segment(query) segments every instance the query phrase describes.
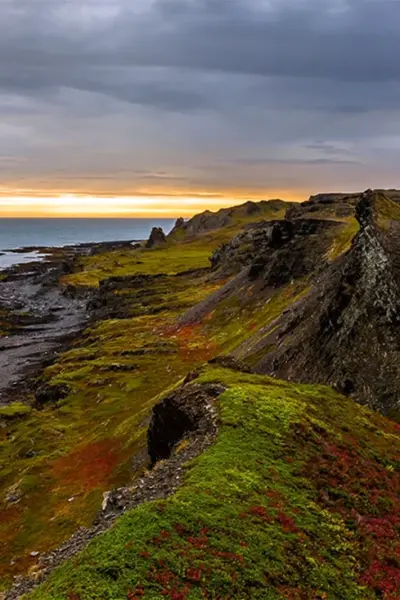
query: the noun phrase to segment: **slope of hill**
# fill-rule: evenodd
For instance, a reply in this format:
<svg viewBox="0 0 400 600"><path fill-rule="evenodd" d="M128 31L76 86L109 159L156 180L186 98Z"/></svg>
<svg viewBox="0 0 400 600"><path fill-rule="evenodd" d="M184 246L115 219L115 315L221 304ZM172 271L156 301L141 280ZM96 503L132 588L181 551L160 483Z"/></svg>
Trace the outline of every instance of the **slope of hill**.
<svg viewBox="0 0 400 600"><path fill-rule="evenodd" d="M398 541L400 522L400 480L399 476L400 432L399 426L357 405L327 388L316 386L298 386L264 377L216 367L203 370L195 382L184 385L187 397L194 385L200 400L200 388L212 384L221 386L213 405L218 410L219 430L216 440L199 458L184 465L183 483L176 493L166 499L145 503L123 516L110 531L93 541L83 553L63 566L31 596L32 600L91 599L95 598L162 599L230 598L371 600L381 598L395 600L400 594L400 569L398 563ZM162 425L171 427L175 417L181 418L186 408L180 404L180 415L171 415L174 406L171 401ZM173 452L178 455L195 440L196 432L192 432Z"/></svg>
<svg viewBox="0 0 400 600"><path fill-rule="evenodd" d="M186 222L182 219L178 219L173 229L168 236L169 241L180 241L209 233L209 232L225 228L233 232L247 223L263 219L277 219L283 217L288 208L294 204L277 199L273 200L255 202L249 201L241 205L227 208L214 212L207 210L193 217Z"/></svg>
<svg viewBox="0 0 400 600"><path fill-rule="evenodd" d="M11 576L31 572L5 598L13 600L45 578L64 558L73 557L31 595L36 600L137 599L255 598L303 600L399 599L400 573L398 561L400 448L397 401L400 385L398 361L400 258L398 193L377 191L351 195L319 195L300 205L249 204L195 220L196 227L175 231L161 248L116 249L80 259L60 281L65 293L87 297L92 323L81 338L44 369L21 413L0 415L3 434L0 498L2 502L0 576L7 588ZM74 554L115 522L112 529L92 542L82 554ZM355 402L366 404L394 418L390 421ZM120 490L105 496L104 511L99 511L104 493L114 488Z"/></svg>
<svg viewBox="0 0 400 600"><path fill-rule="evenodd" d="M91 321L85 331L59 356L48 365L38 379L27 384L28 392L22 405L0 407L0 586L7 587L12 577L26 572L37 560L36 553L45 554L64 541L80 527L91 524L101 503L103 493L111 487L125 484L139 475L147 463L146 446L146 419L159 394L202 363L223 350L224 344L204 335L197 327L179 328L176 324L182 314L225 284L227 276L217 277L210 269L210 254L230 233L223 229L197 239L153 249L131 248L101 249L92 255L79 257L72 268L72 273L61 276L62 294L86 300ZM241 230L237 223L232 231Z"/></svg>

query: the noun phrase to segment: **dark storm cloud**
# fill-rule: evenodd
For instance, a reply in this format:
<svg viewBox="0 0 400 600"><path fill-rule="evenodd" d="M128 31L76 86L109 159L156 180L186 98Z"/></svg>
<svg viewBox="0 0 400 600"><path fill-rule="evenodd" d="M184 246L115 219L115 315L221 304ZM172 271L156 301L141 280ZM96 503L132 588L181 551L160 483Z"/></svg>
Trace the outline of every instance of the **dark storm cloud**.
<svg viewBox="0 0 400 600"><path fill-rule="evenodd" d="M116 67L122 77L134 67L165 67L204 71L215 70L227 73L268 77L325 78L351 82L373 82L396 81L400 80L400 37L397 32L400 21L400 3L388 0L327 0L256 2L233 0L164 0L154 3L143 4L143 11L131 10L130 4L117 0L102 3L58 0L21 2L2 2L2 19L0 25L0 85L6 89L34 91L38 88L68 86L119 95L127 90L120 84L106 85ZM166 87L167 107L176 99L180 105L179 92ZM343 110L362 110L362 106L348 106L342 103ZM129 81L130 88L135 88L135 81ZM160 99L160 87L154 95ZM152 92L145 97L151 102Z"/></svg>
<svg viewBox="0 0 400 600"><path fill-rule="evenodd" d="M62 172L72 178L116 177L131 170L133 181L141 179L134 172L134 166L155 172L164 167L174 169L173 180L216 186L215 174L192 177L197 165L209 158L212 167L222 156L230 168L221 169L221 185L241 182L231 174L241 159L243 187L251 183L252 155L260 156L267 186L278 163L288 170L304 165L321 170L334 165L340 179L340 168L353 164L378 164L384 146L386 161L395 163L400 154L400 61L400 35L400 2L392 0L134 0L0 0L0 151L18 157L29 166L29 175ZM299 187L313 188L312 179L300 173L297 177ZM17 160L12 176L24 171ZM333 177L327 168L327 186ZM8 169L3 162L2 173Z"/></svg>

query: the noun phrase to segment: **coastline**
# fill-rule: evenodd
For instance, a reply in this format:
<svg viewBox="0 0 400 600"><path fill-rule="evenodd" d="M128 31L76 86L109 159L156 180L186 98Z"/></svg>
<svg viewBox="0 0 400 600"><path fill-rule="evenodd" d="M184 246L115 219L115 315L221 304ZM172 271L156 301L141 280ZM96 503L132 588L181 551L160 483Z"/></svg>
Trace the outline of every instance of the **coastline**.
<svg viewBox="0 0 400 600"><path fill-rule="evenodd" d="M84 290L78 294L73 294L59 283L60 277L71 272L78 258L103 252L127 247L131 248L137 241L113 241L115 242L84 243L72 246L56 247L28 247L12 250L17 255L34 255L34 260L24 261L0 270L0 407L15 402L26 402L28 391L32 389L32 382L44 367L52 362L58 353L80 334L90 320L92 312L87 305L94 290Z"/></svg>

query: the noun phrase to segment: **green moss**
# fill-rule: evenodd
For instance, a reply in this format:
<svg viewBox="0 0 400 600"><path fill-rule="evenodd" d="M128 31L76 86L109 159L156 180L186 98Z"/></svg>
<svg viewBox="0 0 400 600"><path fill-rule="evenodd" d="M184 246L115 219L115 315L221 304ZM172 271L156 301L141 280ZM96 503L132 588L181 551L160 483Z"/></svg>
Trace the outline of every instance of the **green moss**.
<svg viewBox="0 0 400 600"><path fill-rule="evenodd" d="M359 224L354 217L350 222L342 226L339 231L335 236L333 242L329 251L328 250L327 258L332 261L339 257L350 249L352 241L358 232L359 230Z"/></svg>
<svg viewBox="0 0 400 600"><path fill-rule="evenodd" d="M393 221L400 222L400 205L396 202L390 199L382 193L376 192L373 198L373 205L375 216L379 225L384 229L389 229Z"/></svg>
<svg viewBox="0 0 400 600"><path fill-rule="evenodd" d="M378 466L380 458L397 456L400 449L400 434L390 422L355 405L349 400L322 386L295 385L260 376L207 368L197 382L216 381L224 384L228 390L218 399L221 427L216 443L190 464L183 487L166 501L146 503L124 515L110 531L93 541L85 551L55 571L48 581L28 597L34 600L66 600L72 597L80 600L134 598L155 599L168 598L196 599L205 598L319 598L329 600L370 600L382 597L379 589L363 583L366 555L353 526L339 510L342 500L332 500L328 510L318 488L320 474L309 471L325 444L354 446ZM386 476L397 486L397 472L385 469ZM348 428L354 433L352 440L347 439Z"/></svg>
<svg viewBox="0 0 400 600"><path fill-rule="evenodd" d="M24 416L31 412L31 407L27 405L17 402L6 406L0 407L0 418L14 418Z"/></svg>
<svg viewBox="0 0 400 600"><path fill-rule="evenodd" d="M210 247L197 243L185 245L184 249L176 245L166 247L151 249L127 250L108 252L90 257L82 258L78 264L77 272L62 278L62 283L66 285L96 287L102 279L112 276L129 276L142 274L151 275L162 273L171 275L192 269L204 268L209 266Z"/></svg>

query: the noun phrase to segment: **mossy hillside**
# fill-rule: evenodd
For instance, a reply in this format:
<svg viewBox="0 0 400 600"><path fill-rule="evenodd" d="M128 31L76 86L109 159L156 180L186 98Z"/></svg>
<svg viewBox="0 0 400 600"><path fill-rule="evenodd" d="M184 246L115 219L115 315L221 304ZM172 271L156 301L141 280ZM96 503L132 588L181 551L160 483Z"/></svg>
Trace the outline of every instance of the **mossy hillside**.
<svg viewBox="0 0 400 600"><path fill-rule="evenodd" d="M220 417L220 430L216 442L203 454L191 462L182 487L165 501L146 503L122 516L110 531L93 541L86 550L55 571L48 581L27 597L31 600L117 600L160 599L193 600L197 598L291 600L393 600L400 595L400 570L397 547L400 524L400 429L397 425L322 386L296 385L261 376L244 374L228 370L207 368L196 382L220 382L228 388L217 400Z"/></svg>
<svg viewBox="0 0 400 600"><path fill-rule="evenodd" d="M349 222L343 225L336 234L334 238L333 242L327 254L327 258L329 261L333 261L340 256L349 250L351 246L353 240L359 231L360 227L359 224L355 218L352 218Z"/></svg>
<svg viewBox="0 0 400 600"><path fill-rule="evenodd" d="M246 362L252 363L248 358L251 354L250 348L256 345L260 337L264 336L267 328L272 327L275 319L280 316L282 312L299 300L308 292L310 284L305 277L276 290L266 289L261 291L256 285L252 290L251 286L246 290L239 288L222 301L204 317L201 326L201 330L205 336L214 340L218 348L225 353L232 352L240 345L247 340Z"/></svg>
<svg viewBox="0 0 400 600"><path fill-rule="evenodd" d="M49 384L68 386L71 392L57 408L49 407L39 412L35 410L23 421L8 426L7 432L13 443L5 438L0 448L3 466L1 491L4 499L12 486L22 487L26 477L35 476L34 484L21 497L18 510L10 513L1 553L0 572L4 577L24 571L34 560L28 555L32 551L46 551L61 542L79 526L89 524L99 507L103 491L128 482L132 475L132 460L145 449L146 415L160 393L181 379L190 371L221 352L229 351L272 320L304 290L306 281L291 285L269 297L260 297L257 289L246 295L240 290L197 322L182 326L179 317L189 308L216 290L223 282L207 281L207 273L175 277L162 277L142 282L140 287L114 290L135 317L103 321L86 331L81 341L45 371L43 381ZM85 464L86 455L97 466L89 473ZM16 557L13 565L9 564L10 557ZM52 499L43 506L44 497Z"/></svg>
<svg viewBox="0 0 400 600"><path fill-rule="evenodd" d="M190 227L187 231L184 227L171 232L168 236L168 242L181 243L187 241L191 241L195 238L201 240L202 242L216 240L222 243L226 243L241 231L248 224L263 220L284 219L287 209L294 204L280 200L272 200L253 203L247 203L227 209L221 209L215 213L211 211L206 211L194 217L190 222L199 221L202 217L205 222L199 228L195 227L196 233L192 233ZM253 211L248 205L252 205Z"/></svg>
<svg viewBox="0 0 400 600"><path fill-rule="evenodd" d="M373 199L373 207L375 218L379 226L384 230L388 230L394 222L400 223L400 204L392 200L382 193L376 192Z"/></svg>
<svg viewBox="0 0 400 600"><path fill-rule="evenodd" d="M164 273L172 275L188 270L205 268L210 265L210 256L221 244L229 242L235 236L248 224L257 221L284 218L287 208L284 202L267 204L260 213L249 215L238 213L233 216L228 225L211 231L203 232L195 237L186 237L184 231L179 230L173 235L168 237L167 244L157 248L148 249L144 248L109 251L92 256L80 258L77 262L74 273L64 276L61 281L65 285L85 287L97 287L101 281L111 276L126 276Z"/></svg>
<svg viewBox="0 0 400 600"><path fill-rule="evenodd" d="M112 317L129 317L147 314L156 314L166 311L173 313L183 312L204 299L204 294L208 295L217 290L223 285L224 280L216 280L210 283L208 269L203 269L195 272L179 274L175 276L171 276L160 274L153 276L135 276L131 279L122 278L112 282L111 287L103 286L102 291L106 297L101 302L106 304L106 315Z"/></svg>
<svg viewBox="0 0 400 600"><path fill-rule="evenodd" d="M204 268L209 266L209 257L215 246L197 242L187 244L183 247L173 244L152 249L127 249L101 253L94 256L82 257L78 260L75 273L62 277L61 283L67 285L89 287L97 287L101 281L111 276L116 277L138 275L142 274L151 275L162 273L173 275L187 270ZM216 247L219 241L215 241Z"/></svg>
<svg viewBox="0 0 400 600"><path fill-rule="evenodd" d="M132 306L136 317L103 321L87 330L80 341L43 372L42 383L53 385L62 384L69 387L70 393L57 407L49 406L40 411L16 405L0 409L0 420L6 424L0 431L0 500L1 504L0 535L0 574L5 584L9 576L25 571L34 560L29 552L44 552L60 543L80 526L89 524L101 504L102 493L106 490L129 481L134 473L133 459L145 449L146 416L159 394L185 376L187 372L215 354L215 343L206 338L195 328L175 332L174 325L180 313L216 289L218 283L208 283L188 275L168 280L169 290L150 282L152 303L158 305L156 314L152 314L152 306L143 304L141 314L138 298Z"/></svg>

